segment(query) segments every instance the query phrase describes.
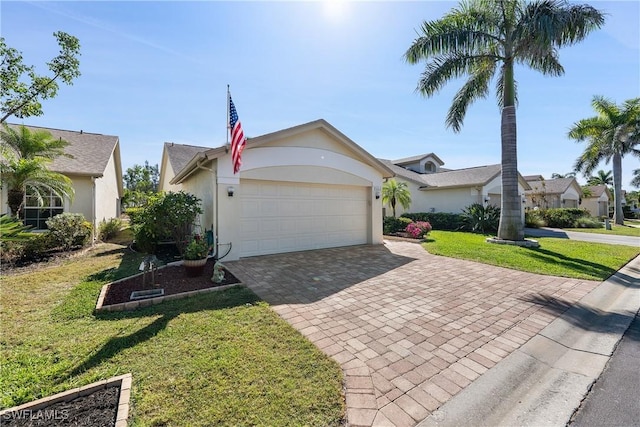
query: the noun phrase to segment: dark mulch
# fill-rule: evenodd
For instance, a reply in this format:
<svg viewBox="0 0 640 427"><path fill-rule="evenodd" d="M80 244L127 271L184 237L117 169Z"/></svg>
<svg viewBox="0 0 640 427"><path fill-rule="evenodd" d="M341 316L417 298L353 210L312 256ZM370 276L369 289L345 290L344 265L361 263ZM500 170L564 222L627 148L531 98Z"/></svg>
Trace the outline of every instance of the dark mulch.
<svg viewBox="0 0 640 427"><path fill-rule="evenodd" d="M119 393L119 387L111 387L100 389L89 395L77 398L68 402L59 402L39 410L26 410L9 413L0 417L0 425L10 427L63 426L94 427L113 427L116 421Z"/></svg>
<svg viewBox="0 0 640 427"><path fill-rule="evenodd" d="M108 305L129 302L131 293L135 291L148 290L160 288L164 288L164 294L168 295L232 284L241 283L230 271L225 270L225 277L222 283L215 283L211 281L215 260L209 259L206 264L203 274L197 277L187 277L184 266L166 266L158 269L155 273L155 287L151 282L151 276L149 272L147 275L147 284L143 286L143 275L138 275L109 285L103 304Z"/></svg>

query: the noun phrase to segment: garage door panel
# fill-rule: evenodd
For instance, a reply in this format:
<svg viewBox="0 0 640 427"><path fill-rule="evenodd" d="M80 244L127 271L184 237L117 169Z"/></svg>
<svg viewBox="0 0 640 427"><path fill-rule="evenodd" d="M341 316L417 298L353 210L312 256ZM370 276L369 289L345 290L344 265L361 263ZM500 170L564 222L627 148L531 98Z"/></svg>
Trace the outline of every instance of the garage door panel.
<svg viewBox="0 0 640 427"><path fill-rule="evenodd" d="M304 184L300 183L241 180L240 202L241 210L241 256L247 256L359 244L367 243L368 203L367 199L369 193L367 187Z"/></svg>

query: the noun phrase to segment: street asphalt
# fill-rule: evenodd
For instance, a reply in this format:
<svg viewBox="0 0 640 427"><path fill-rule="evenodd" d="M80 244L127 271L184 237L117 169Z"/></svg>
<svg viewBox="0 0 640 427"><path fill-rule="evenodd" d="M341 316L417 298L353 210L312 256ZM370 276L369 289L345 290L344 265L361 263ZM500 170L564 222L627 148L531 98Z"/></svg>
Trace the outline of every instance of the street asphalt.
<svg viewBox="0 0 640 427"><path fill-rule="evenodd" d="M611 244L634 246L640 246L640 238L638 237L591 233L585 233L545 227L540 229L530 228L525 228L525 235L533 237L545 237L562 238L574 240Z"/></svg>
<svg viewBox="0 0 640 427"><path fill-rule="evenodd" d="M615 350L609 362L576 413L570 426L575 427L589 427L593 426L606 427L613 427L640 426L640 317L637 312L634 320Z"/></svg>

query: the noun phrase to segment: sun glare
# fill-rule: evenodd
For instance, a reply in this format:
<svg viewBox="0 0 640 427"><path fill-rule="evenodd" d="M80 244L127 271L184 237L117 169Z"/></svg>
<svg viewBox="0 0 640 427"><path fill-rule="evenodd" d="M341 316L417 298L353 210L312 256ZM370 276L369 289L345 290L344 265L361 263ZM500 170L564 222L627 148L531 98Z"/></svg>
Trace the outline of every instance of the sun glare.
<svg viewBox="0 0 640 427"><path fill-rule="evenodd" d="M334 21L339 21L343 19L345 15L346 11L346 6L347 0L323 0L324 8L324 14L329 20Z"/></svg>

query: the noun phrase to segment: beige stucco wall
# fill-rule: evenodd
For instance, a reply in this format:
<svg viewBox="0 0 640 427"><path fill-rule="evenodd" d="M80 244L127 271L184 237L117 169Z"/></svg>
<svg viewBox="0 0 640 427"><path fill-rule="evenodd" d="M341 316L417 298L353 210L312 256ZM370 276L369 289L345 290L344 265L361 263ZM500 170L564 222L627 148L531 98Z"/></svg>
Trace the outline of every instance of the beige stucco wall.
<svg viewBox="0 0 640 427"><path fill-rule="evenodd" d="M598 217L604 216L608 216L609 206L609 201L607 196L604 192L599 198L591 197L587 198L583 198L582 202L579 207L586 209L590 212L591 216Z"/></svg>
<svg viewBox="0 0 640 427"><path fill-rule="evenodd" d="M162 171L161 173L159 185L159 191L163 191L170 192L168 191L177 192L184 188L183 187L182 184L170 184L171 178L172 180L176 173L173 169L167 155L163 152L162 163L160 170Z"/></svg>
<svg viewBox="0 0 640 427"><path fill-rule="evenodd" d="M100 222L119 217L120 213L120 199L118 189L118 177L116 172L116 168L114 156L111 156L102 177L95 179L95 215L96 227Z"/></svg>
<svg viewBox="0 0 640 427"><path fill-rule="evenodd" d="M75 194L73 201L65 201L64 206L64 211L71 213L80 213L84 215L85 219L91 222L94 217L93 204L93 185L92 178L87 176L77 176L69 175L69 177L72 181Z"/></svg>
<svg viewBox="0 0 640 427"><path fill-rule="evenodd" d="M215 226L215 183L216 179L215 172L215 160L199 168L180 186L182 191L195 195L202 200L202 205L203 213L198 219L202 232L211 229L213 224ZM181 191L173 189L174 192Z"/></svg>

